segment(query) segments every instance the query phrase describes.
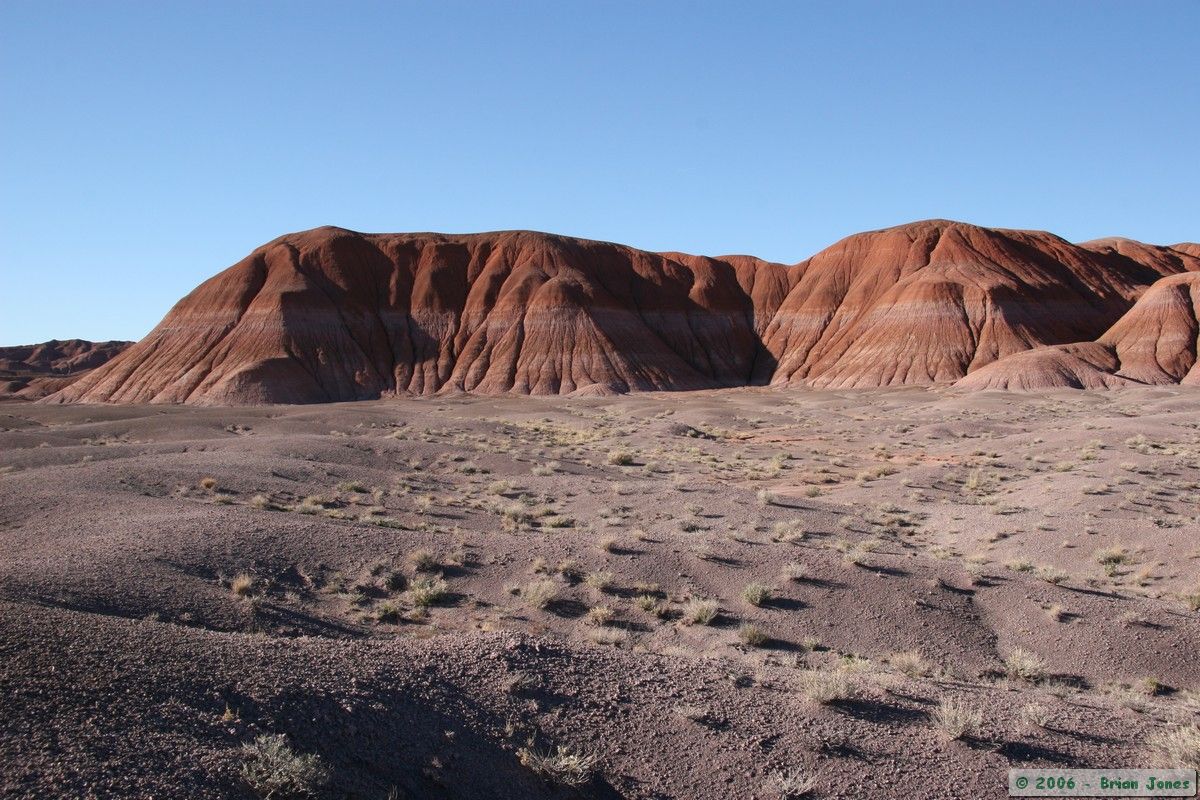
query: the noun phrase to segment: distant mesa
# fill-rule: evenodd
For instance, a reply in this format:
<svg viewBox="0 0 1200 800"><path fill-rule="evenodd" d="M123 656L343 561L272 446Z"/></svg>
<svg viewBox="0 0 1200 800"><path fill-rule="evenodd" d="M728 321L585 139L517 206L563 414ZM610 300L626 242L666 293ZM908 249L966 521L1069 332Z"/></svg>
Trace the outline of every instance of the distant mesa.
<svg viewBox="0 0 1200 800"><path fill-rule="evenodd" d="M332 402L442 393L603 395L636 391L705 389L753 385L855 388L956 383L966 388L1033 388L1062 385L1117 386L1130 382L1195 381L1195 272L1200 272L1200 246L1160 247L1117 238L1075 245L1049 233L984 228L942 219L849 236L805 261L789 266L746 256L710 257L636 250L622 245L526 231L473 234L365 234L329 227L281 236L204 283L179 302L147 337L48 397L43 402L237 404ZM1193 299L1190 342L1182 291ZM1045 346L1085 342L1040 357ZM1144 321L1123 323L1137 311Z"/></svg>
<svg viewBox="0 0 1200 800"><path fill-rule="evenodd" d="M13 397L36 399L49 395L69 385L130 347L134 343L124 341L92 342L78 339L53 340L40 344L0 347L0 398Z"/></svg>

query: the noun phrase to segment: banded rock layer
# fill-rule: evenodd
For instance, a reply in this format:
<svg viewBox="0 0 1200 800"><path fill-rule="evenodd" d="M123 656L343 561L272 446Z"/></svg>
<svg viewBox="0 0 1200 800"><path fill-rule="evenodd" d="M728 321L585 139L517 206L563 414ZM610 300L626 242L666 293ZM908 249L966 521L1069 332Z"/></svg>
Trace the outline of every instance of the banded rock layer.
<svg viewBox="0 0 1200 800"><path fill-rule="evenodd" d="M1200 345L1200 273L1193 272L1163 278L1150 287L1127 313L1095 341L1043 347L1002 359L961 379L956 386L967 389L1036 390L1054 388L1114 388L1141 384L1158 385L1180 384L1200 386L1200 367L1196 358Z"/></svg>
<svg viewBox="0 0 1200 800"><path fill-rule="evenodd" d="M332 227L282 236L200 286L177 304L149 335L105 366L47 399L51 402L99 402L225 404L326 402L449 391L550 394L696 389L760 384L865 387L954 381L998 359L1038 346L1093 339L1116 322L1150 284L1165 276L1200 269L1200 259L1176 249L1113 242L1073 245L1049 233L997 230L934 220L849 237L799 265L785 266L746 256L712 258L675 253L652 253L614 244L529 232L474 234L362 234Z"/></svg>
<svg viewBox="0 0 1200 800"><path fill-rule="evenodd" d="M0 397L15 397L33 399L44 397L69 385L90 371L102 365L129 347L133 343L121 341L93 342L79 339L53 340L38 344L0 347Z"/></svg>

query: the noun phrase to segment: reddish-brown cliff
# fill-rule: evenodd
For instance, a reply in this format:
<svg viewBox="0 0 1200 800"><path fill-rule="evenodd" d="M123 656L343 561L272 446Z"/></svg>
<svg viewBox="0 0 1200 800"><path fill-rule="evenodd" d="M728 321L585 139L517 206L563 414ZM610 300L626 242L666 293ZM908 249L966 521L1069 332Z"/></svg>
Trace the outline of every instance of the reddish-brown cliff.
<svg viewBox="0 0 1200 800"><path fill-rule="evenodd" d="M1008 389L1031 390L1063 387L1080 388L1108 388L1141 384L1200 384L1200 369L1197 365L1197 352L1200 347L1200 272L1190 272L1161 279L1145 292L1131 309L1095 341L1039 348L1001 360L960 380L956 386L967 389Z"/></svg>
<svg viewBox="0 0 1200 800"><path fill-rule="evenodd" d="M766 347L778 363L772 384L804 383L832 387L868 387L953 381L997 359L1041 345L1091 339L1111 325L1149 284L1165 275L1200 268L1200 261L1186 256L1150 258L1141 252L1096 251L1072 244L1050 233L989 229L940 219L850 236L793 268L794 284L765 334Z"/></svg>
<svg viewBox="0 0 1200 800"><path fill-rule="evenodd" d="M1200 268L1200 260L1184 251L1129 243L1074 245L1048 233L999 230L933 220L850 237L791 268L746 256L710 257L642 251L620 245L531 232L476 234L362 234L333 227L282 236L206 282L178 303L151 333L115 360L49 398L51 402L304 403L450 391L545 394L694 389L769 383L859 387L954 381L997 359L1038 346L1093 339L1116 321L1146 287L1163 276Z"/></svg>

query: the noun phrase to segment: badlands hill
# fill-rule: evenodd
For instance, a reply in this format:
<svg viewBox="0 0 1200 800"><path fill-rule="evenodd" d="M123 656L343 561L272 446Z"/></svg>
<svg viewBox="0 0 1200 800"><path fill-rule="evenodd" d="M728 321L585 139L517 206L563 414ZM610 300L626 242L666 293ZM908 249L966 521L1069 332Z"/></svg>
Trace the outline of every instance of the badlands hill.
<svg viewBox="0 0 1200 800"><path fill-rule="evenodd" d="M1171 276L1200 270L1200 258L1185 245L1173 249L1114 239L1075 245L1049 233L990 229L940 219L851 236L791 267L746 256L707 257L642 251L620 245L531 232L473 234L365 234L329 227L279 237L201 285L177 304L148 336L107 364L50 397L49 402L187 403L196 405L325 402L454 391L488 394L557 394L696 389L763 384L846 388L953 382L1003 358L1048 345L1093 341L1114 326L1152 284Z"/></svg>
<svg viewBox="0 0 1200 800"><path fill-rule="evenodd" d="M122 341L94 342L77 339L60 341L54 340L38 344L6 347L0 347L0 397L12 396L33 399L43 397L68 385L122 352L133 343Z"/></svg>
<svg viewBox="0 0 1200 800"><path fill-rule="evenodd" d="M1181 384L1200 385L1200 370L1197 366L1197 351L1200 346L1200 273L1192 272L1161 279L1147 290L1128 313L1095 341L1038 348L1006 358L977 371L959 381L958 386L970 389L982 389L1109 388L1143 384Z"/></svg>

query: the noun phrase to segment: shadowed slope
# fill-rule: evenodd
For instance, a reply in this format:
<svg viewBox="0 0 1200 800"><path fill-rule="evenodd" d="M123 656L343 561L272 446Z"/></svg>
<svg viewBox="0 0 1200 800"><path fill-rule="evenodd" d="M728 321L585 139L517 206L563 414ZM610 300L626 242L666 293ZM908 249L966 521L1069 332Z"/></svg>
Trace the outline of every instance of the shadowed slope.
<svg viewBox="0 0 1200 800"><path fill-rule="evenodd" d="M1200 272L1190 272L1161 279L1153 285L1121 319L1095 341L1041 348L1006 358L959 381L957 386L969 389L1013 389L1032 390L1063 387L1078 388L1108 388L1138 384L1181 384L1200 385L1200 370L1197 366L1197 352L1200 345Z"/></svg>

